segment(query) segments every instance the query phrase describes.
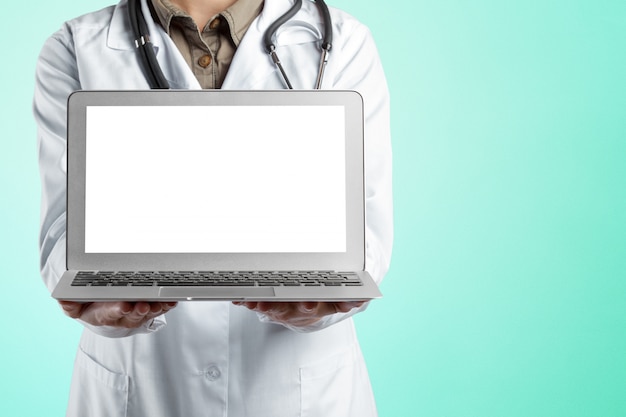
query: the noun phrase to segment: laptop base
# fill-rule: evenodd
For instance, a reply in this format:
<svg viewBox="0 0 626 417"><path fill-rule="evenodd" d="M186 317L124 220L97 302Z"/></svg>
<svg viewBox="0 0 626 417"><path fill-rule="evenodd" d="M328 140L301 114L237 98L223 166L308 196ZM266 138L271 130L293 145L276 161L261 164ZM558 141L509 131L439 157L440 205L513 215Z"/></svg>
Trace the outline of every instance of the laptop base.
<svg viewBox="0 0 626 417"><path fill-rule="evenodd" d="M326 285L315 283L292 285L279 284L272 286L256 283L250 286L234 285L230 286L222 284L171 286L154 284L146 286L114 285L110 284L98 287L97 296L94 296L94 287L90 285L71 285L79 271L66 271L52 294L55 299L84 302L107 301L257 301L331 301L335 302L346 301L360 301L383 297L381 293L369 274L365 272L349 273L358 276L361 284Z"/></svg>

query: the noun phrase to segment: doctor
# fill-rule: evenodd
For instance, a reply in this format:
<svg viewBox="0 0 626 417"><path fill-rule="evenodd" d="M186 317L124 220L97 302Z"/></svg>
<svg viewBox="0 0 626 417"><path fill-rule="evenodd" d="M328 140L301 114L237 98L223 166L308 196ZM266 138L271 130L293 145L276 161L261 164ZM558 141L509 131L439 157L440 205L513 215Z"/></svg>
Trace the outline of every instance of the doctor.
<svg viewBox="0 0 626 417"><path fill-rule="evenodd" d="M280 417L285 416L364 417L376 415L375 403L351 316L367 307L361 303L231 303L219 302L159 303L81 303L61 302L64 312L85 325L76 358L67 416L230 416ZM34 112L37 123L42 186L41 263L42 278L51 291L65 269L66 101L71 91L95 89L149 89L135 46L127 11L127 0L122 0L119 4L69 21L46 41L37 64ZM291 7L291 0L141 0L157 60L171 88L284 89L284 81L263 46L263 36L268 26ZM331 8L333 44L322 85L322 89L351 89L360 92L365 102L366 177L366 268L379 283L389 267L392 241L391 158L388 91L378 55L368 29L345 13ZM276 50L295 89L313 89L319 68L322 19L314 3L305 0L300 11L278 30L275 37Z"/></svg>

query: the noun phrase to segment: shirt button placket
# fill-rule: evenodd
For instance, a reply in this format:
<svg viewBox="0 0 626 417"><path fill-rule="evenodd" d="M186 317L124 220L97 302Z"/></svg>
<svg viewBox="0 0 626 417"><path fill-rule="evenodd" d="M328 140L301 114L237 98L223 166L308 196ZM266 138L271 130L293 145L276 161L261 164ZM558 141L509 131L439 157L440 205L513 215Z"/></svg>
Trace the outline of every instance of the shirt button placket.
<svg viewBox="0 0 626 417"><path fill-rule="evenodd" d="M199 65L203 68L204 68L208 67L211 63L212 61L212 57L209 55L208 54L201 56L198 60L198 65Z"/></svg>

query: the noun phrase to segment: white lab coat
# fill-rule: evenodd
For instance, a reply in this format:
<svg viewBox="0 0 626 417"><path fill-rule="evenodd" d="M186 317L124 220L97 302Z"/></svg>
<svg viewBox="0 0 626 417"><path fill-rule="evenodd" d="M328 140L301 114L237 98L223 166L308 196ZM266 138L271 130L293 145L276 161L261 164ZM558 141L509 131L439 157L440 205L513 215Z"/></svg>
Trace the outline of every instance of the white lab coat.
<svg viewBox="0 0 626 417"><path fill-rule="evenodd" d="M376 416L373 394L350 316L357 311L329 316L307 329L290 329L228 302L182 302L172 311L139 329L126 330L86 325L80 343L76 359L67 414L71 416L169 416L230 416L279 417L286 416L361 417ZM147 89L127 19L127 0L122 0L119 4L72 20L46 42L38 62L34 109L37 122L42 184L41 270L46 285L52 290L65 268L66 99L72 91L80 89ZM349 15L332 8L334 43L322 88L358 90L364 97L366 120L366 177L367 269L379 283L389 267L392 239L391 163L388 91L378 55L368 30ZM262 46L262 36L267 26L288 9L292 0L266 0L262 14L253 22L237 50L222 89L283 89L281 78ZM318 68L319 48L310 36L323 26L315 5L305 0L302 10L279 31L277 50L295 88L312 89ZM196 89L200 86L165 31L147 19L159 62L172 88ZM150 14L143 0L144 15Z"/></svg>

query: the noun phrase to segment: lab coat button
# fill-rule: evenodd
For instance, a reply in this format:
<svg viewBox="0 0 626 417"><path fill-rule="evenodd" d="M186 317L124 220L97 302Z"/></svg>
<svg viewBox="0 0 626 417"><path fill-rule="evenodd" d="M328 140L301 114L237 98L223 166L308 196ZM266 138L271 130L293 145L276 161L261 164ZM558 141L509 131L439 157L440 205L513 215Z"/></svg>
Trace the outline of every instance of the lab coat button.
<svg viewBox="0 0 626 417"><path fill-rule="evenodd" d="M198 63L201 67L205 68L211 64L212 59L210 55L204 55L198 59Z"/></svg>
<svg viewBox="0 0 626 417"><path fill-rule="evenodd" d="M220 378L221 374L220 369L216 366L211 366L205 371L205 375L208 380L213 381L214 381Z"/></svg>

